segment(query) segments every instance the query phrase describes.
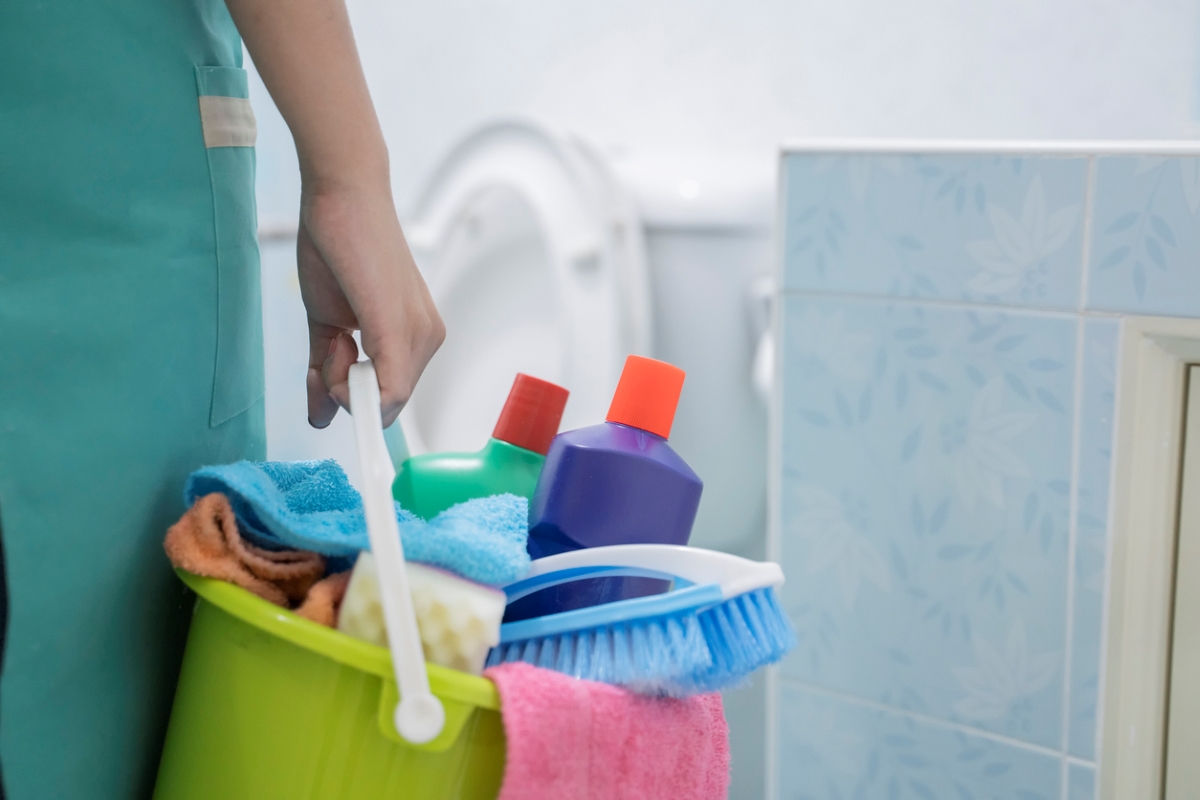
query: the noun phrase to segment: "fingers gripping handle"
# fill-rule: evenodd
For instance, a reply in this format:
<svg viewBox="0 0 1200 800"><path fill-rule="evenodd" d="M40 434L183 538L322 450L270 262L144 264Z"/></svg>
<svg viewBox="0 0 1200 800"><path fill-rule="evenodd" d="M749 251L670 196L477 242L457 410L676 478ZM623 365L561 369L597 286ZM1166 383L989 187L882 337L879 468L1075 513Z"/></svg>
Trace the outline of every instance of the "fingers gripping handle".
<svg viewBox="0 0 1200 800"><path fill-rule="evenodd" d="M372 362L364 361L351 366L349 376L350 402L362 473L364 509L371 548L377 565L382 603L394 671L401 699L393 716L397 732L410 743L425 744L441 734L445 719L444 707L430 689L404 561L403 549L391 494L391 485L395 472L383 437L378 380Z"/></svg>

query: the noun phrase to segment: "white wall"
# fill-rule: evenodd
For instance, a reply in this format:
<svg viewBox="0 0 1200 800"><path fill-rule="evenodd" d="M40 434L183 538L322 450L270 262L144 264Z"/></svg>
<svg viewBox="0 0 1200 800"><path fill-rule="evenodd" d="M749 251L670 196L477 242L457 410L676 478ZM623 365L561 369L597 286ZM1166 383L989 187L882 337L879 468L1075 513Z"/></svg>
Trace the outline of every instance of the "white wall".
<svg viewBox="0 0 1200 800"><path fill-rule="evenodd" d="M599 143L769 152L784 138L812 135L977 137L1176 138L1194 135L1198 113L1196 48L1200 17L1195 0L824 0L611 0L602 4L551 0L441 0L431 3L349 0L362 56L388 139L398 200L407 207L425 170L461 131L493 115L527 114L582 132ZM264 222L291 215L294 193L264 187ZM294 190L284 161L263 165L275 184ZM264 129L263 149L286 144L286 130Z"/></svg>

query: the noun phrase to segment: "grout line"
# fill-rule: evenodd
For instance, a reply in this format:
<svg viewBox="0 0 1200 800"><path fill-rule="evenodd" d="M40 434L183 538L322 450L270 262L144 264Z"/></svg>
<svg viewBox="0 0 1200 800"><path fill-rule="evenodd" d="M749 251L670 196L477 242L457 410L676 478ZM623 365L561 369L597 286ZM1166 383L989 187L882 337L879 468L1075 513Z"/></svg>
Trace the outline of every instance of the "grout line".
<svg viewBox="0 0 1200 800"><path fill-rule="evenodd" d="M782 503L783 439L782 412L784 375L783 362L785 347L784 335L785 299L784 285L786 269L784 236L776 236L774 260L775 290L771 306L771 334L774 347L768 418L767 487L767 558L778 563L782 558ZM780 722L779 707L779 664L767 668L766 676L764 724L766 728L765 751L762 766L764 770L764 793L767 800L777 800L779 792L778 775ZM783 231L787 189L785 159L779 158L776 202L777 230Z"/></svg>
<svg viewBox="0 0 1200 800"><path fill-rule="evenodd" d="M961 139L804 137L785 140L781 148L784 156L795 154L837 155L850 154L881 155L999 155L1023 157L1079 157L1101 155L1134 155L1192 156L1200 155L1200 148L1195 140L1111 140L981 139Z"/></svg>
<svg viewBox="0 0 1200 800"><path fill-rule="evenodd" d="M1073 318L1081 316L1091 319L1109 319L1118 320L1132 316L1145 316L1140 311L1130 309L1120 310L1085 308L1058 308L1024 305L1016 305L959 300L921 296L899 296L860 291L786 287L780 289L781 297L849 302L909 305L921 305L975 311L983 313L1011 314L1021 316L1040 316L1060 318ZM1180 313L1157 313L1158 318L1169 319L1192 320L1197 318Z"/></svg>
<svg viewBox="0 0 1200 800"><path fill-rule="evenodd" d="M1108 653L1111 616L1110 611L1110 593L1113 568L1114 532L1114 515L1117 499L1115 483L1119 455L1117 445L1118 423L1122 418L1122 404L1129 401L1122 397L1123 373L1125 366L1125 321L1118 321L1114 374L1114 401L1109 428L1110 444L1110 458L1105 526L1105 549L1102 600L1100 659L1097 681L1097 695L1093 751L1097 765L1097 796L1100 796L1099 764L1102 763L1107 689Z"/></svg>
<svg viewBox="0 0 1200 800"><path fill-rule="evenodd" d="M1083 392L1083 369L1085 354L1085 320L1080 316L1077 325L1076 335L1073 418L1068 536L1064 644L1062 708L1061 725L1061 749L1064 754L1069 752L1070 719L1074 638L1075 595L1079 505ZM1064 770L1064 788L1066 779Z"/></svg>
<svg viewBox="0 0 1200 800"><path fill-rule="evenodd" d="M1037 315L1064 318L1074 318L1082 312L1075 308L1056 308L1006 305L918 296L903 297L881 294L813 289L785 288L781 291L782 297L792 297L908 305L921 305L970 310L986 313L1002 313L1018 315ZM1088 315L1105 316L1120 316L1125 312L1103 312L1099 313L1087 312Z"/></svg>
<svg viewBox="0 0 1200 800"><path fill-rule="evenodd" d="M778 777L780 715L779 710L780 684L779 663L767 667L765 696L766 706L765 722L768 728L764 766L766 772L764 782L764 793L767 800L777 800L779 794Z"/></svg>
<svg viewBox="0 0 1200 800"><path fill-rule="evenodd" d="M1094 202L1096 179L1096 156L1089 156L1085 185L1084 214L1082 236L1080 292L1078 306L1078 310L1081 314L1086 311L1090 286L1091 256L1091 245L1094 210Z"/></svg>
<svg viewBox="0 0 1200 800"><path fill-rule="evenodd" d="M960 300L921 296L900 296L848 290L834 290L788 287L780 288L780 296L807 299L838 300L836 301L912 305L923 305L953 309L962 309L988 313L1002 313L1026 316L1073 317L1079 316L1101 319L1121 319L1128 316L1137 316L1138 312L1131 310L1092 309L1075 307L1066 309L1025 305L1016 305ZM1163 318L1194 319L1180 314L1159 314Z"/></svg>
<svg viewBox="0 0 1200 800"><path fill-rule="evenodd" d="M781 677L780 682L813 693L822 695L858 706L909 718L915 721L1002 744L1059 760L1066 759L1081 765L1094 766L1091 762L1066 755L1058 750L978 728L972 726L893 706L792 678Z"/></svg>
<svg viewBox="0 0 1200 800"><path fill-rule="evenodd" d="M1070 767L1075 766L1092 769L1096 774L1094 778L1094 785L1098 794L1099 766L1094 762L1068 755L1064 755L1062 759L1062 772L1061 777L1062 781L1061 790L1062 793L1061 800L1070 800Z"/></svg>

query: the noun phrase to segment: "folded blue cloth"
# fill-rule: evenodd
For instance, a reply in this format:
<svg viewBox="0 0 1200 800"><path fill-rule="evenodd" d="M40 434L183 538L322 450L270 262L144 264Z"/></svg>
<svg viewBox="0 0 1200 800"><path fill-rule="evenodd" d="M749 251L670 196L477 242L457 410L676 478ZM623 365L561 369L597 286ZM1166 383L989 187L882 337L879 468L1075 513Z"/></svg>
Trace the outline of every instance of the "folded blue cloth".
<svg viewBox="0 0 1200 800"><path fill-rule="evenodd" d="M255 544L272 549L305 549L336 558L356 555L359 550L370 550L361 498L335 460L296 462L245 462L200 468L189 476L183 497L188 508L198 498L217 492L228 497L243 535ZM446 510L427 523L395 504L406 559L444 568L483 584L502 585L518 580L530 571L530 560L526 549L528 506L526 498L505 494L466 501Z"/></svg>

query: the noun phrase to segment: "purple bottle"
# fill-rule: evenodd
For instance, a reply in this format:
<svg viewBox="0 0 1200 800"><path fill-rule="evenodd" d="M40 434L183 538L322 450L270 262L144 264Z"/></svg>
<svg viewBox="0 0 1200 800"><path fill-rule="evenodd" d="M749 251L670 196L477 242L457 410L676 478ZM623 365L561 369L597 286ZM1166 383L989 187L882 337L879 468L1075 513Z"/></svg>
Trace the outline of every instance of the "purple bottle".
<svg viewBox="0 0 1200 800"><path fill-rule="evenodd" d="M530 507L529 553L534 559L569 550L613 544L648 543L687 545L703 488L701 480L667 442L685 375L681 369L661 361L635 356L628 357L605 423L561 433L551 443ZM582 580L541 591L511 605L505 619L510 621L666 591L668 583L650 578L605 578Z"/></svg>

